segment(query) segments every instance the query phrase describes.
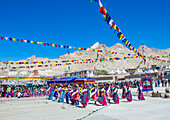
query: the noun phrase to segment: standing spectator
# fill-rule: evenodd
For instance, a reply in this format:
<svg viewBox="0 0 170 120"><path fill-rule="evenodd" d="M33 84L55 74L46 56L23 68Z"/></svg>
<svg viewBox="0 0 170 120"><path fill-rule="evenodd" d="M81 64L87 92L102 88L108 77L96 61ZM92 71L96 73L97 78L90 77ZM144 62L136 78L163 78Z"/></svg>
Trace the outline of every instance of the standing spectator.
<svg viewBox="0 0 170 120"><path fill-rule="evenodd" d="M160 80L158 80L158 87L160 87Z"/></svg>
<svg viewBox="0 0 170 120"><path fill-rule="evenodd" d="M134 87L137 88L137 83L135 79L134 83Z"/></svg>
<svg viewBox="0 0 170 120"><path fill-rule="evenodd" d="M0 97L2 97L2 87L0 85Z"/></svg>
<svg viewBox="0 0 170 120"><path fill-rule="evenodd" d="M159 80L155 79L155 87L159 86L158 85L158 81Z"/></svg>
<svg viewBox="0 0 170 120"><path fill-rule="evenodd" d="M167 87L167 80L163 81L165 82L165 87Z"/></svg>
<svg viewBox="0 0 170 120"><path fill-rule="evenodd" d="M137 81L137 86L139 86L139 81Z"/></svg>
<svg viewBox="0 0 170 120"><path fill-rule="evenodd" d="M164 80L163 79L161 80L162 86L163 88L164 86Z"/></svg>

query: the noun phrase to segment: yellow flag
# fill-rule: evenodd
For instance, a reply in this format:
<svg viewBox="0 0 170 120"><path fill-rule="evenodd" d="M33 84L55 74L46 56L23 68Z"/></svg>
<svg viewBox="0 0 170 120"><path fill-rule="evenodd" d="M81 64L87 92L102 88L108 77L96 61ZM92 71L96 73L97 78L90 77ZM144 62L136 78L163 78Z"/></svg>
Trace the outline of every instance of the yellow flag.
<svg viewBox="0 0 170 120"><path fill-rule="evenodd" d="M12 38L15 43L16 39L14 38Z"/></svg>
<svg viewBox="0 0 170 120"><path fill-rule="evenodd" d="M96 53L98 50L95 50Z"/></svg>
<svg viewBox="0 0 170 120"><path fill-rule="evenodd" d="M117 29L117 25L115 23L114 27L115 31Z"/></svg>
<svg viewBox="0 0 170 120"><path fill-rule="evenodd" d="M41 46L43 43L44 42L40 42Z"/></svg>
<svg viewBox="0 0 170 120"><path fill-rule="evenodd" d="M55 45L56 44L52 44L53 48Z"/></svg>
<svg viewBox="0 0 170 120"><path fill-rule="evenodd" d="M31 43L32 45L34 41L30 41Z"/></svg>

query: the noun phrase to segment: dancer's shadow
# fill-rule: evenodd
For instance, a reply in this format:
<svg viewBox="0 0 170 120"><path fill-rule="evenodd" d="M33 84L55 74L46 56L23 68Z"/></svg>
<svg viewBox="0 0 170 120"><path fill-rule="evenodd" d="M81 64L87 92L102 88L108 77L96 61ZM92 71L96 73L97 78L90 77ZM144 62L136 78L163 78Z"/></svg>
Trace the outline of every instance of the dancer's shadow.
<svg viewBox="0 0 170 120"><path fill-rule="evenodd" d="M93 103L87 103L90 104L95 104Z"/></svg>
<svg viewBox="0 0 170 120"><path fill-rule="evenodd" d="M82 106L75 106L78 108L85 108Z"/></svg>
<svg viewBox="0 0 170 120"><path fill-rule="evenodd" d="M139 100L133 99L131 100L136 101L137 101Z"/></svg>

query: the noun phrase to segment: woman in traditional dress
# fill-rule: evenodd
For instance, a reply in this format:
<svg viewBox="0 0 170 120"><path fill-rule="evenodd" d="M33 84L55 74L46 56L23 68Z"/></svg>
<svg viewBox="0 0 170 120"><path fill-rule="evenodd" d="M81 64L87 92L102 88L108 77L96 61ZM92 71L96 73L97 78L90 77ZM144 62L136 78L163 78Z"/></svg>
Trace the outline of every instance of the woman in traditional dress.
<svg viewBox="0 0 170 120"><path fill-rule="evenodd" d="M115 85L114 89L113 90L113 101L116 103L114 104L119 104L119 100L118 91L118 86Z"/></svg>
<svg viewBox="0 0 170 120"><path fill-rule="evenodd" d="M58 102L63 102L64 101L62 96L63 94L63 89L62 91L63 87L63 86L64 85L60 84L60 88L58 90L58 98L59 96Z"/></svg>
<svg viewBox="0 0 170 120"><path fill-rule="evenodd" d="M123 100L126 96L126 85L123 83L122 96Z"/></svg>
<svg viewBox="0 0 170 120"><path fill-rule="evenodd" d="M89 101L88 92L88 90L86 86L84 84L83 86L83 90L81 91L82 95L81 99L81 103L85 109L86 105L87 107L87 102Z"/></svg>
<svg viewBox="0 0 170 120"><path fill-rule="evenodd" d="M90 91L91 91L91 99L95 100L95 105L97 100L98 99L97 96L97 85L95 83Z"/></svg>
<svg viewBox="0 0 170 120"><path fill-rule="evenodd" d="M138 89L138 99L141 100L145 100L144 96L143 95L142 88L141 84L139 84Z"/></svg>
<svg viewBox="0 0 170 120"><path fill-rule="evenodd" d="M51 100L53 99L53 87L51 85L49 92L50 90L50 93L48 99Z"/></svg>
<svg viewBox="0 0 170 120"><path fill-rule="evenodd" d="M105 96L105 92L104 94L105 91L102 85L100 83L98 91L99 97L98 98L98 102L104 106L104 105L108 105L107 104Z"/></svg>
<svg viewBox="0 0 170 120"><path fill-rule="evenodd" d="M106 93L105 91L105 95L109 103L110 103L111 95L111 90L110 83L107 83L107 85L105 89Z"/></svg>
<svg viewBox="0 0 170 120"><path fill-rule="evenodd" d="M58 94L58 90L57 85L54 90L54 97L57 102Z"/></svg>
<svg viewBox="0 0 170 120"><path fill-rule="evenodd" d="M77 106L79 105L80 97L79 89L77 84L76 83L75 88L76 88L74 92L73 93L73 99L74 99Z"/></svg>
<svg viewBox="0 0 170 120"><path fill-rule="evenodd" d="M126 99L127 97L128 102L132 102L132 97L130 85L128 85L127 90Z"/></svg>
<svg viewBox="0 0 170 120"><path fill-rule="evenodd" d="M69 87L70 99L72 105L76 104L75 103L74 99L73 98L73 93L75 88L74 87L70 85Z"/></svg>

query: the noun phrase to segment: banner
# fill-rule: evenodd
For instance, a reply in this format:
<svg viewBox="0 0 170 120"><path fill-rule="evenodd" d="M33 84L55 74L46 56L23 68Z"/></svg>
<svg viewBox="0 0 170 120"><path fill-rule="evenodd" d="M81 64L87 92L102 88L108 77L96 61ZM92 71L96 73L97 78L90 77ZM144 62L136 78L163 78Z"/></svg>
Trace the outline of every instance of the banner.
<svg viewBox="0 0 170 120"><path fill-rule="evenodd" d="M153 91L152 81L151 77L144 77L142 78L141 79L142 89L143 87L142 91L144 92Z"/></svg>

